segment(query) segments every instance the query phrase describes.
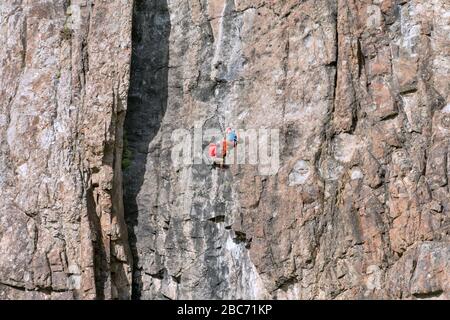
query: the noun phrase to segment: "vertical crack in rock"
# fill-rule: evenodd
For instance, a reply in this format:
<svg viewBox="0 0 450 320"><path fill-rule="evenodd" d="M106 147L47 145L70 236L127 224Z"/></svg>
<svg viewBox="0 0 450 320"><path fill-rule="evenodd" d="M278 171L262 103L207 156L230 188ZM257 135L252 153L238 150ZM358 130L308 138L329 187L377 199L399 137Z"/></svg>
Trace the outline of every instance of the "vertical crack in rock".
<svg viewBox="0 0 450 320"><path fill-rule="evenodd" d="M105 292L106 282L108 278L109 267L108 262L108 257L103 240L101 232L102 229L100 220L96 212L96 204L93 193L93 188L91 187L86 191L87 201L87 211L89 222L89 226L92 233L92 242L93 244L92 257L94 269L95 287L95 294L97 299L105 299Z"/></svg>
<svg viewBox="0 0 450 320"><path fill-rule="evenodd" d="M136 231L139 215L138 196L145 177L147 162L147 156L151 148L157 149L152 142L157 134L166 109L167 99L170 20L167 5L167 0L160 0L152 1L138 0L134 2L133 15L132 44L131 73L127 113L124 125L124 150L122 164L123 170L124 200L125 216L129 229L129 239L134 261L132 297L139 298L142 284L140 267L139 254L136 245Z"/></svg>

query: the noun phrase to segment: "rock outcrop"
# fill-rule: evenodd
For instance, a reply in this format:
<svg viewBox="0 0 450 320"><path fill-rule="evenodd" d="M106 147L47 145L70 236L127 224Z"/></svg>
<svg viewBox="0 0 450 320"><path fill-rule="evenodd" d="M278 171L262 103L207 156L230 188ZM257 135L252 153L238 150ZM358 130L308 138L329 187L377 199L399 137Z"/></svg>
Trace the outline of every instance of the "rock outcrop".
<svg viewBox="0 0 450 320"><path fill-rule="evenodd" d="M131 45L131 1L71 1L33 1L7 0L0 4L0 38L3 44L0 50L0 195L0 298L52 299L129 298L132 261L123 216L121 175L122 133L128 94Z"/></svg>
<svg viewBox="0 0 450 320"><path fill-rule="evenodd" d="M283 0L185 0L35 1L8 0L0 5L0 117L0 299L339 299L450 299L449 179L450 165L450 2L443 0ZM242 129L236 156L245 155L239 147L257 148L257 157L246 154L245 162L214 169L201 155L216 131L221 132L227 127ZM279 163L262 164L266 157L279 158ZM173 161L181 154L186 158Z"/></svg>

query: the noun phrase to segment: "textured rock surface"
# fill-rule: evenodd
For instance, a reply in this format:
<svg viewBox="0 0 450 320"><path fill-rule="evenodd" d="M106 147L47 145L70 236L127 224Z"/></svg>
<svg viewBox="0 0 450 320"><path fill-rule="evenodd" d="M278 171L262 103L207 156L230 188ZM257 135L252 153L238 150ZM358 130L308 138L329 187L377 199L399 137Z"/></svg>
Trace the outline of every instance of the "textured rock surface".
<svg viewBox="0 0 450 320"><path fill-rule="evenodd" d="M130 213L135 255L134 294L143 298L403 298L448 297L449 244L448 239L448 164L449 43L450 4L443 1L158 1L138 11L138 19L148 19L135 46L147 52L157 76L149 72L147 82L137 73L140 83L132 82L132 91L140 95L139 103L131 95L128 128L142 128L142 114L133 118L133 108L139 107L139 113L163 115L162 121L147 133L136 134L137 142L130 144L136 159L125 173L126 207ZM205 165L195 164L174 168L171 164L172 131L177 128L223 128L230 125L239 128L277 128L281 130L281 168L276 176L261 176L254 165L232 165L229 170L212 170ZM142 182L135 180L136 172L145 172ZM161 88L161 80L167 78L167 87ZM170 33L160 26L164 22Z"/></svg>
<svg viewBox="0 0 450 320"><path fill-rule="evenodd" d="M8 1L0 6L0 85L0 298L129 298L153 299L252 298L303 299L396 298L411 299L450 298L449 178L450 90L450 2L443 0L318 0L314 1L214 0L135 0L133 19L131 1L81 1L81 28L70 25L73 14L67 1ZM262 175L259 165L230 165L228 169L213 169L207 164L172 164L173 130L183 128L197 134L200 129L223 129L228 126L245 129L280 129L280 167L276 175ZM122 185L121 167L123 142L125 159Z"/></svg>
<svg viewBox="0 0 450 320"><path fill-rule="evenodd" d="M131 45L130 33L132 8L131 1L73 1L70 7L68 1L34 1L6 0L0 4L0 38L3 44L0 50L0 220L0 298L66 299L71 298L125 298L130 296L131 258L123 216L121 189L120 165L122 139L121 134L126 109Z"/></svg>

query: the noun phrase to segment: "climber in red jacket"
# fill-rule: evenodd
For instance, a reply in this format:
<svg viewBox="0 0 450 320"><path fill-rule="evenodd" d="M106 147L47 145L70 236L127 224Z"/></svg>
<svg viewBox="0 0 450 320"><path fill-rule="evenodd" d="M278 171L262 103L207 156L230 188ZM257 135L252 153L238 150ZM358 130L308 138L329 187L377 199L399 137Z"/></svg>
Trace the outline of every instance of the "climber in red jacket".
<svg viewBox="0 0 450 320"><path fill-rule="evenodd" d="M212 158L213 166L220 162L222 168L225 163L225 157L226 159L228 148L232 149L236 147L239 139L237 134L235 130L229 127L225 130L225 136L223 140L219 143L210 143L209 148L209 156Z"/></svg>
<svg viewBox="0 0 450 320"><path fill-rule="evenodd" d="M213 165L220 164L221 168L223 167L227 153L227 143L226 139L222 139L221 143L210 143L209 148L209 155L212 159Z"/></svg>

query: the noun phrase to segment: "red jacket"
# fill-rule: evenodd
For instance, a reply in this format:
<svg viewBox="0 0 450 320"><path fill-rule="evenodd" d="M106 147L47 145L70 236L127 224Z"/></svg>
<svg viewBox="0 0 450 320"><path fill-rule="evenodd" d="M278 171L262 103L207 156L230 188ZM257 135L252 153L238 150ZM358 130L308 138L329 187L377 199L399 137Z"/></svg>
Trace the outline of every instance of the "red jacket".
<svg viewBox="0 0 450 320"><path fill-rule="evenodd" d="M213 143L212 142L209 146L209 156L211 157L215 157L216 155L216 145Z"/></svg>

